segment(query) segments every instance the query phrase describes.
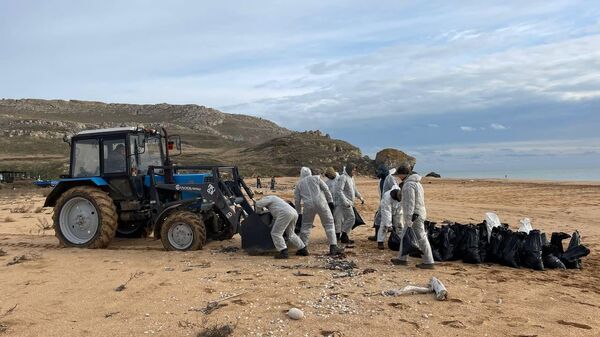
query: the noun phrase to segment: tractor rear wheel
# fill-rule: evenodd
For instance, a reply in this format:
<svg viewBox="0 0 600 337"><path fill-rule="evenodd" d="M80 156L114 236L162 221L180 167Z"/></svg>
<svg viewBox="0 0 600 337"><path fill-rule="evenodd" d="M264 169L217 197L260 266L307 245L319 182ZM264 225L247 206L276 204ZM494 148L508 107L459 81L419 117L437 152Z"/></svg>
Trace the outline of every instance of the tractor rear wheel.
<svg viewBox="0 0 600 337"><path fill-rule="evenodd" d="M169 215L162 224L160 233L162 243L166 250L171 251L178 251L201 250L206 241L206 227L201 217L194 213L187 211L176 211Z"/></svg>
<svg viewBox="0 0 600 337"><path fill-rule="evenodd" d="M53 220L54 224L55 234L62 246L85 248L106 248L115 236L117 225L117 210L112 200L108 194L97 187L87 186L81 186L67 190L57 201L54 210Z"/></svg>

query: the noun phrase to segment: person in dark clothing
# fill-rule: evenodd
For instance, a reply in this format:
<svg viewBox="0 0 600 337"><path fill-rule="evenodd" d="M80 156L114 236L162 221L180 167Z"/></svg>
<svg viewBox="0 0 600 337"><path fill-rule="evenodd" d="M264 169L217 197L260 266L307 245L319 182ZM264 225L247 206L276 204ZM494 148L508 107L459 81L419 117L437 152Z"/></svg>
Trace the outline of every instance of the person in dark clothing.
<svg viewBox="0 0 600 337"><path fill-rule="evenodd" d="M256 182L256 186L257 190L258 188L262 188L261 180L260 176L257 176Z"/></svg>
<svg viewBox="0 0 600 337"><path fill-rule="evenodd" d="M275 176L272 176L270 183L270 188L272 191L276 191L275 190L276 183Z"/></svg>

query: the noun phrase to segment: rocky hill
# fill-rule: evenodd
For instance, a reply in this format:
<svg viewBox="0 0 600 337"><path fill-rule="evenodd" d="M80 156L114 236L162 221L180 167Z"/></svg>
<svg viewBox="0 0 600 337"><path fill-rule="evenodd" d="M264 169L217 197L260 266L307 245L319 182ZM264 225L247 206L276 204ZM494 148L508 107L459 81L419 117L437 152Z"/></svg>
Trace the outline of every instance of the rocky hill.
<svg viewBox="0 0 600 337"><path fill-rule="evenodd" d="M183 164L194 164L217 163L239 165L244 174L280 175L296 174L301 164L316 168L340 165L345 162L355 162L362 172L372 169L372 161L363 157L359 149L346 142L332 139L318 132L293 132L265 119L242 115L226 113L199 105L182 105L160 104L151 105L119 104L73 100L1 99L0 107L0 170L25 170L48 177L56 176L67 171L69 148L61 139L66 134L72 134L85 129L143 125L149 127L159 125L166 127L172 134L181 134L184 144L184 155L176 159Z"/></svg>

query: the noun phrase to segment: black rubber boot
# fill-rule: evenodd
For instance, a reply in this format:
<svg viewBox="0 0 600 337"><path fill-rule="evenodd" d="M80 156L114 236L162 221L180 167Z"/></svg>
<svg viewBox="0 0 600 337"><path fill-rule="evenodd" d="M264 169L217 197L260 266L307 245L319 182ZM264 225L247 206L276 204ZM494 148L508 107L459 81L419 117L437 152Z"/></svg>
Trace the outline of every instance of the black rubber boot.
<svg viewBox="0 0 600 337"><path fill-rule="evenodd" d="M419 264L418 264L414 267L421 269L434 269L434 264L431 264L421 263Z"/></svg>
<svg viewBox="0 0 600 337"><path fill-rule="evenodd" d="M341 233L336 233L336 238L338 242L340 239Z"/></svg>
<svg viewBox="0 0 600 337"><path fill-rule="evenodd" d="M341 242L345 244L354 244L354 241L349 238L347 233L343 232L342 231L340 238Z"/></svg>
<svg viewBox="0 0 600 337"><path fill-rule="evenodd" d="M400 258L392 258L390 261L395 265L406 266L408 265L408 261L399 259Z"/></svg>
<svg viewBox="0 0 600 337"><path fill-rule="evenodd" d="M380 250L384 250L385 248L384 244L385 243L381 242L376 243L378 244L378 249Z"/></svg>
<svg viewBox="0 0 600 337"><path fill-rule="evenodd" d="M288 250L287 248L280 251L279 254L274 257L276 259L288 259L289 257Z"/></svg>
<svg viewBox="0 0 600 337"><path fill-rule="evenodd" d="M297 251L296 254L298 256L309 256L309 253L306 246L305 247Z"/></svg>
<svg viewBox="0 0 600 337"><path fill-rule="evenodd" d="M344 249L335 245L330 245L329 255L332 256L339 255L343 253L344 251Z"/></svg>

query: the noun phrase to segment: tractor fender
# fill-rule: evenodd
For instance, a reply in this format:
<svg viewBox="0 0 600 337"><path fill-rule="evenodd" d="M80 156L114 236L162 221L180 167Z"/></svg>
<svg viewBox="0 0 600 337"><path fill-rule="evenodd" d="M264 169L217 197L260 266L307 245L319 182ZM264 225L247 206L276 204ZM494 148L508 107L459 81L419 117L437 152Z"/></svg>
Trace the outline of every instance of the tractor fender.
<svg viewBox="0 0 600 337"><path fill-rule="evenodd" d="M59 197L68 190L74 187L83 186L96 186L102 188L108 186L108 184L103 178L99 177L94 177L90 178L75 178L61 179L48 195L43 206L44 207L54 207Z"/></svg>
<svg viewBox="0 0 600 337"><path fill-rule="evenodd" d="M155 239L160 239L161 235L161 229L164 221L171 212L175 210L180 209L182 205L181 204L177 204L166 208L156 217L156 222L154 225L153 234Z"/></svg>

